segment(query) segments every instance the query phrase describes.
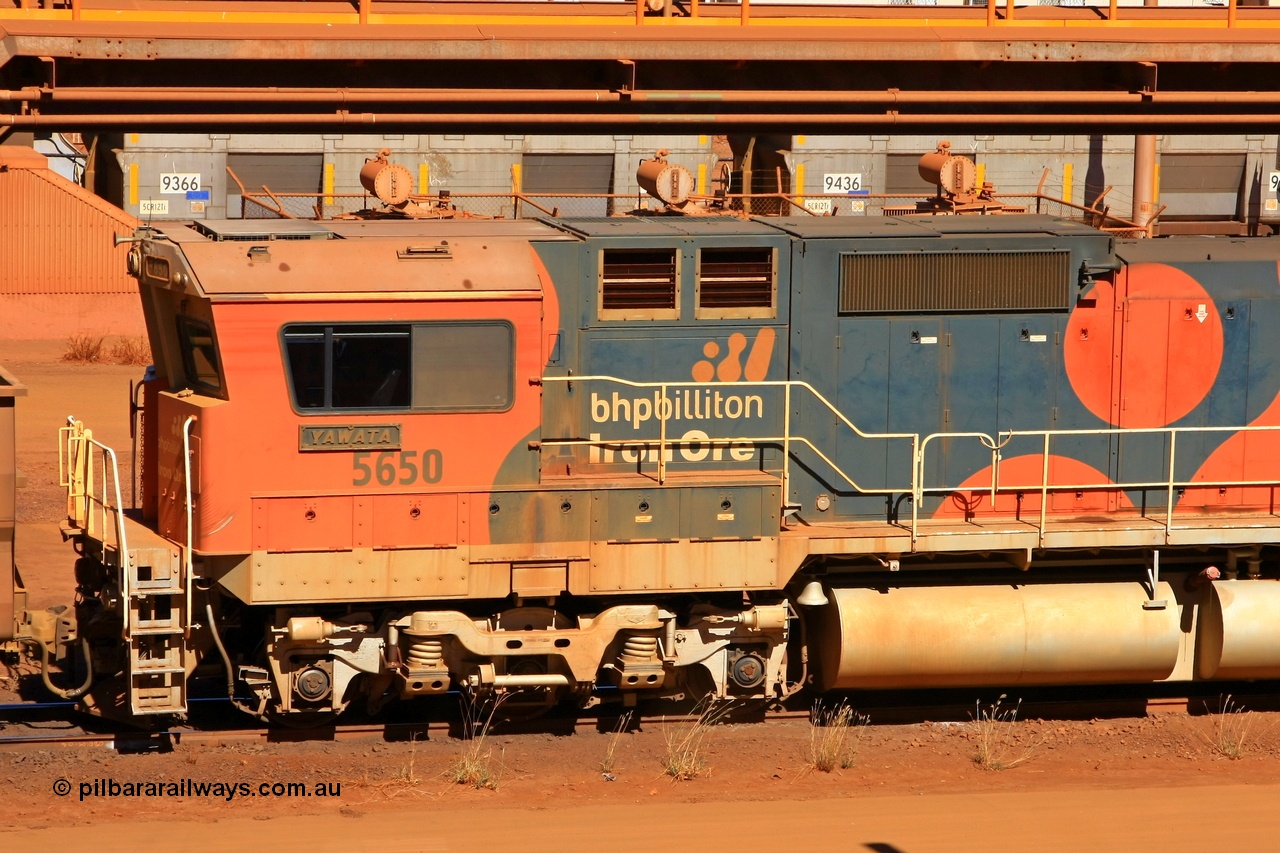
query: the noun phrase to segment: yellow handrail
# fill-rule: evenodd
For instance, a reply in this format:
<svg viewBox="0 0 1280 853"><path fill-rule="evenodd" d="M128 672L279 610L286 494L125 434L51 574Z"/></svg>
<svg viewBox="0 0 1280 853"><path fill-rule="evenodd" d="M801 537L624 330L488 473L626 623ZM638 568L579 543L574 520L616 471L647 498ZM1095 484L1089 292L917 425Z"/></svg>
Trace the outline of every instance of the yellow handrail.
<svg viewBox="0 0 1280 853"><path fill-rule="evenodd" d="M73 418L68 418L68 424L59 429L59 485L67 489L68 505L68 520L87 536L101 542L104 548L114 546L118 554L123 619L122 630L124 637L129 633L129 553L116 454L114 450L93 438L92 431ZM99 466L101 483L99 488L95 478L95 457L100 455L103 463Z"/></svg>
<svg viewBox="0 0 1280 853"><path fill-rule="evenodd" d="M920 494L955 492L955 486L943 485L929 487L924 483L925 453L928 445L935 440L971 437L976 437L988 448L994 448L992 496L997 492L1037 490L1042 494L1038 532L1043 541L1047 518L1047 496L1049 492L1112 490L1161 489L1166 493L1165 525L1166 539L1173 530L1174 493L1177 489L1191 487L1224 488L1280 486L1280 479L1200 481L1176 479L1176 441L1180 434L1255 433L1280 431L1280 426L1255 425L1251 426L1222 426L1078 429L1070 430L1012 430L998 433L996 438L980 433L937 433L926 436L921 443L917 482ZM1073 436L1093 436L1120 437L1137 435L1167 436L1168 440L1167 460L1164 469L1167 475L1161 480L1106 481L1097 483L1056 483L1051 486L1047 480L1052 439ZM1041 454L1041 478L1039 483L1016 485L999 484L998 450L1018 437L1039 437L1043 439Z"/></svg>
<svg viewBox="0 0 1280 853"><path fill-rule="evenodd" d="M862 494L896 494L909 492L912 498L911 538L914 546L919 534L919 508L926 495L952 493L958 487L948 484L928 485L926 473L928 445L942 440L975 439L992 454L992 473L989 488L993 503L998 492L1039 490L1041 501L1036 530L1041 543L1044 539L1048 524L1047 509L1049 493L1094 490L1162 489L1167 496L1164 524L1166 542L1176 528L1173 523L1174 491L1186 487L1255 487L1280 486L1280 479L1207 481L1181 480L1176 479L1176 451L1179 434L1243 433L1280 431L1280 426L1233 426L1043 430L1008 430L992 435L980 432L897 433L865 433L813 386L803 381L777 381L709 383L691 381L658 383L633 381L607 375L543 376L542 383L605 382L632 388L657 390L659 401L669 400L668 391L677 388L782 388L785 403L781 435L740 433L735 435L698 438L697 445L729 445L740 440L783 446L782 484L784 502L788 501L793 442L807 447L850 487ZM793 431L791 417L793 391L806 391L860 439L911 441L912 467L909 486L863 487L810 439ZM1164 479L1049 484L1049 472L1053 439L1074 436L1118 437L1140 435L1168 436L1168 449ZM1039 483L1011 485L1000 482L1001 452L1015 438L1041 438ZM667 449L694 442L668 438L666 427L667 417L661 406L656 414L659 425L657 456L659 485L665 483ZM609 438L605 439L543 439L541 446L592 446L610 448L651 442L644 438Z"/></svg>

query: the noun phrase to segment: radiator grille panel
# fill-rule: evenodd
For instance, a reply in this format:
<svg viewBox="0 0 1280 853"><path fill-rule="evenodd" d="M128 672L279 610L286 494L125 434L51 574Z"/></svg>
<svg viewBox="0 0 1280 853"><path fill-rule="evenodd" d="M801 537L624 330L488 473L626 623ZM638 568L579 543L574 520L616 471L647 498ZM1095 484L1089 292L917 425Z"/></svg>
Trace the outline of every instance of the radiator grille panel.
<svg viewBox="0 0 1280 853"><path fill-rule="evenodd" d="M603 254L602 271L602 309L607 310L650 309L676 309L677 275L675 250L605 250Z"/></svg>
<svg viewBox="0 0 1280 853"><path fill-rule="evenodd" d="M771 308L773 304L773 250L769 248L756 249L702 249L699 283L699 308L719 309L746 308Z"/></svg>
<svg viewBox="0 0 1280 853"><path fill-rule="evenodd" d="M847 254L840 257L840 314L894 312L1034 311L1065 310L1069 307L1071 278L1070 253L1065 251L1038 252L964 252L893 254Z"/></svg>

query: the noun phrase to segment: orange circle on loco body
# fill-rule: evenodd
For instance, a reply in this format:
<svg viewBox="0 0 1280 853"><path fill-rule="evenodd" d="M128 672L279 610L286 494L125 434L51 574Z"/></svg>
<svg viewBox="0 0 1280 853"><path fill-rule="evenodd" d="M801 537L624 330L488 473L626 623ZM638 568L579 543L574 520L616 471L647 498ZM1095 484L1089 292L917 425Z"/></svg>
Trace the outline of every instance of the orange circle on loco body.
<svg viewBox="0 0 1280 853"><path fill-rule="evenodd" d="M1220 369L1223 351L1223 332L1219 313L1205 289L1187 273L1165 264L1141 263L1126 268L1127 311L1117 312L1115 287L1101 280L1085 296L1095 302L1091 307L1077 306L1067 322L1064 349L1065 368L1074 393L1090 412L1108 423L1125 428L1163 427L1180 419L1197 406L1211 390ZM1120 370L1119 405L1112 409L1113 373ZM1121 357L1113 360L1113 347L1122 347ZM1122 336L1115 334L1117 323L1122 324Z"/></svg>
<svg viewBox="0 0 1280 853"><path fill-rule="evenodd" d="M989 494L992 472L990 465L968 477L946 497L932 517L939 519L966 516L1020 516L1027 519L1039 515L1041 500L1041 482L1044 477L1044 458L1037 453L1007 458L1000 463L1000 490L993 505ZM1048 484L1050 488L1085 487L1078 495L1059 491L1051 493L1049 512L1071 514L1110 512L1112 503L1120 509L1130 509L1134 504L1123 491L1104 488L1112 481L1104 473L1081 461L1052 453L1049 458Z"/></svg>

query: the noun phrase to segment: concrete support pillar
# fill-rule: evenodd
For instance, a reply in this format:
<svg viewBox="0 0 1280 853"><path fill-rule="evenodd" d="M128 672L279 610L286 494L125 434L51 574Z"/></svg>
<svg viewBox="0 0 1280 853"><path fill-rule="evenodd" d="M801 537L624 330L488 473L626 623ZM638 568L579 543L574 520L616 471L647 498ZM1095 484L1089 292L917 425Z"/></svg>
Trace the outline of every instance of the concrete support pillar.
<svg viewBox="0 0 1280 853"><path fill-rule="evenodd" d="M1155 187L1156 135L1140 135L1135 137L1133 190L1132 195L1133 202L1132 221L1139 225L1147 225L1154 213Z"/></svg>

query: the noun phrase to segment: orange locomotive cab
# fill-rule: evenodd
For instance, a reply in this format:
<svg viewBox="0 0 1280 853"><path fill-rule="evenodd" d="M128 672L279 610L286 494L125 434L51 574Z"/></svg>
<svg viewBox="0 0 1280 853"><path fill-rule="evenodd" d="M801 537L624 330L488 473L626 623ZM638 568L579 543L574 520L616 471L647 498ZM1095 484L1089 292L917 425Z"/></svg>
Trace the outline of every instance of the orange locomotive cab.
<svg viewBox="0 0 1280 853"><path fill-rule="evenodd" d="M317 598L316 581L292 570L295 555L309 552L309 573L325 573L326 556L368 550L355 569L343 562L343 579L321 601L466 595L444 557L418 555L439 564L434 571L396 578L396 551L448 549L485 535L485 525L470 534L464 514L471 493L487 492L510 448L537 428L538 390L529 380L541 374L542 287L531 250L499 235L422 241L413 237L362 240L354 247L327 227L303 226L311 239L224 239L175 244L189 261L192 292L181 305L207 304L209 319L187 314L155 317L156 327L173 326L168 389L160 392L146 431L158 444L155 472L160 532L180 541L182 433L189 428L193 495L192 547L217 565L217 574L244 602L267 603Z"/></svg>
<svg viewBox="0 0 1280 853"><path fill-rule="evenodd" d="M130 264L138 273L156 365L143 391L142 514L146 529L181 549L192 579L219 592L207 594L210 608L248 607L268 622L268 659L261 678L295 699L280 701L264 686L258 711L340 710L347 701L323 636L334 627L316 608L431 599L503 598L511 592L510 562L486 559L492 488L504 463L503 481L533 486L538 476L537 455L529 451L524 471L511 471L512 450L538 433L541 370L547 357L543 313L557 316L554 293L528 241L532 235L555 239L555 231L533 223L497 223L485 229L434 224L431 233L367 223L231 223L183 224L143 235ZM290 643L307 645L302 671L292 671L270 647ZM196 631L193 649L211 655L222 640ZM405 656L431 667L433 659L418 641L407 643ZM355 655L363 660L388 654L381 639ZM318 619L329 628L303 629L296 620ZM437 692L449 683L447 675L424 692ZM271 607L307 606L266 615ZM371 668L358 662L346 676Z"/></svg>

